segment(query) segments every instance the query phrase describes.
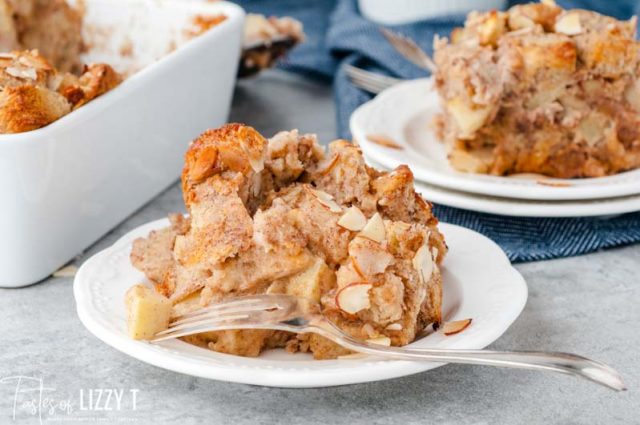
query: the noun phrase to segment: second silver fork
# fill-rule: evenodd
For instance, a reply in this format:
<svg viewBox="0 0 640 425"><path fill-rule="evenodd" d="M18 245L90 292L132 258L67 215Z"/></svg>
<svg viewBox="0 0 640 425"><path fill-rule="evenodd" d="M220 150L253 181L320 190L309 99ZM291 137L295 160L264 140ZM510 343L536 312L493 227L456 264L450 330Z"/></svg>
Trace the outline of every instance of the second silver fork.
<svg viewBox="0 0 640 425"><path fill-rule="evenodd" d="M265 329L278 330L296 333L315 333L327 338L343 347L356 352L395 359L428 361L492 366L543 371L551 371L578 376L617 391L626 390L626 386L618 373L607 365L574 354L550 352L534 352L408 348L390 347L360 341L345 333L320 314L317 305L308 301L285 295L255 295L236 299L189 313L174 320L168 329L157 334L153 342L206 332L236 329Z"/></svg>
<svg viewBox="0 0 640 425"><path fill-rule="evenodd" d="M345 72L354 85L364 90L373 94L378 94L386 89L403 81L402 79L387 76L369 71L350 65L345 65Z"/></svg>

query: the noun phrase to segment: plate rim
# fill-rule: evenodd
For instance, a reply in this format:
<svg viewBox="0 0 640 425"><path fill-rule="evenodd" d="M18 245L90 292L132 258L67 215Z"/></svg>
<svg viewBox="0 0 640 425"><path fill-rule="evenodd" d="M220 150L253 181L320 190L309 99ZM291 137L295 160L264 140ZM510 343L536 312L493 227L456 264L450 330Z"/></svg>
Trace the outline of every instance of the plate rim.
<svg viewBox="0 0 640 425"><path fill-rule="evenodd" d="M371 143L366 136L366 126L361 125L361 121L376 107L391 99L401 96L402 92L426 88L432 90L432 78L428 77L404 81L388 88L372 99L357 107L350 116L349 125L353 137L368 155L384 166L392 169L402 164L409 165L417 179L429 184L455 190L490 196L531 200L557 201L606 199L640 194L640 168L608 176L580 179L559 179L540 177L553 182L568 183L570 187L557 187L540 185L533 181L508 177L458 172L454 170L449 173L430 169L412 161L409 155L402 161L395 159L390 149ZM607 182L607 180L622 179L625 173L632 173L637 176L630 177L622 181ZM409 146L409 150L423 157L425 156ZM594 185L589 185L588 182L602 182Z"/></svg>
<svg viewBox="0 0 640 425"><path fill-rule="evenodd" d="M161 368L188 375L215 380L272 387L299 388L325 387L369 382L396 378L422 372L444 365L444 363L434 363L376 359L358 360L325 360L330 368L309 369L311 379L305 380L300 378L300 368L292 369L273 367L274 360L248 359L257 361L257 365L234 368L234 364L224 365L225 357L232 363L237 356L215 353L215 358L220 357L223 364L216 364L213 357L206 365L194 360L193 356L180 357L161 347L144 342L131 340L125 333L113 332L102 324L98 318L92 316L95 312L88 308L91 299L88 293L90 274L95 263L127 245L138 234L168 224L168 219L160 219L132 229L109 247L95 254L83 263L75 277L73 290L78 317L88 331L113 348L141 361ZM528 289L524 278L511 264L505 254L495 242L476 232L456 225L441 223L445 237L447 232L459 232L491 247L494 264L509 275L509 288L513 293L510 299L511 303L503 308L502 322L482 334L481 342L470 339L463 346L476 349L483 348L495 341L512 325L524 309L528 296ZM450 346L461 345L459 341L466 342L463 338L454 341ZM165 356L156 354L162 350L166 351ZM187 344L180 341L170 341L169 343ZM353 361L358 361L358 367L353 368ZM350 373L344 374L344 368L349 368ZM213 356L209 350L200 349Z"/></svg>
<svg viewBox="0 0 640 425"><path fill-rule="evenodd" d="M542 218L604 217L640 211L640 195L632 195L624 197L578 201L550 201L509 198L504 198L452 190L420 181L414 181L414 187L424 198L434 203L471 211L513 217ZM388 168L373 160L365 154L365 161L372 166L384 169ZM477 203L478 199L481 203Z"/></svg>

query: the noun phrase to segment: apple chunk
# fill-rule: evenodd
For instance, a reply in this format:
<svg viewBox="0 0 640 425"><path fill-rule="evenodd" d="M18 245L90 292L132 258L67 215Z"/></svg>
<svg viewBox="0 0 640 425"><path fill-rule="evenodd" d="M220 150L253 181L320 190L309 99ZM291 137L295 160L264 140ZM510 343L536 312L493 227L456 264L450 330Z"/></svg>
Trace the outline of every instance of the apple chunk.
<svg viewBox="0 0 640 425"><path fill-rule="evenodd" d="M336 305L343 311L350 314L355 314L364 309L370 308L369 291L372 287L371 284L364 282L354 282L342 288L336 295Z"/></svg>
<svg viewBox="0 0 640 425"><path fill-rule="evenodd" d="M326 264L322 259L318 258L310 268L303 272L291 278L286 286L286 293L295 297L304 298L319 302L322 293L335 285L335 274Z"/></svg>
<svg viewBox="0 0 640 425"><path fill-rule="evenodd" d="M141 284L130 287L125 296L125 304L127 312L127 322L129 335L132 339L145 340L151 339L159 332L168 328L170 318L172 309L172 304L169 299L156 292L152 289Z"/></svg>

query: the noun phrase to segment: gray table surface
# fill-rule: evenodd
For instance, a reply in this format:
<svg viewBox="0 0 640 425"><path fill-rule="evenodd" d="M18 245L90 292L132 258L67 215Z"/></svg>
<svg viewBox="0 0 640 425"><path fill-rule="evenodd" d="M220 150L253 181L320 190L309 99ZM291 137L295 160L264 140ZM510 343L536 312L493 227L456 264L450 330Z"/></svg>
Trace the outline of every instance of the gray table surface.
<svg viewBox="0 0 640 425"><path fill-rule="evenodd" d="M611 364L625 376L630 391L619 394L574 378L552 374L481 367L449 365L417 375L381 382L321 389L275 389L199 379L156 368L133 359L102 343L85 329L76 317L71 278L53 278L28 288L0 291L0 382L0 424L38 423L38 412L33 416L23 404L29 394L18 393L15 422L13 416L17 376L42 379L49 401L71 400L73 411L51 415L43 408L42 422L85 423L223 424L300 423L398 424L407 423L470 424L618 424L640 424L640 246L630 246L575 258L516 265L529 284L529 301L519 320L490 348L499 349L532 349L576 352ZM236 92L231 120L249 123L269 135L281 129L297 128L306 132L317 132L323 141L329 141L335 134L333 98L329 87L278 72L268 72L259 78L241 83ZM175 184L74 260L76 266L136 226L183 209L179 188ZM94 410L86 410L91 389L116 389L126 391L120 410L96 410L116 405L112 402L105 404L106 391L99 403L95 403L98 392L94 390ZM137 405L134 411L131 390L137 390ZM25 380L20 388L29 388Z"/></svg>

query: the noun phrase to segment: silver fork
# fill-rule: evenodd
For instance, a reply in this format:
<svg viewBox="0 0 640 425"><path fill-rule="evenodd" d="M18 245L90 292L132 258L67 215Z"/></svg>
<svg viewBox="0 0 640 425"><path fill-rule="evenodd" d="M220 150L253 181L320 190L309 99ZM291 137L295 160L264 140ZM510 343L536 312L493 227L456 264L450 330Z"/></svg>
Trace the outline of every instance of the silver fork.
<svg viewBox="0 0 640 425"><path fill-rule="evenodd" d="M378 94L388 88L403 81L402 79L387 76L368 71L349 65L345 65L345 71L347 75L354 84L355 85L360 88L374 94Z"/></svg>
<svg viewBox="0 0 640 425"><path fill-rule="evenodd" d="M305 300L286 295L256 295L237 298L188 313L173 320L167 330L158 333L152 342L156 342L204 332L238 329L266 329L286 331L296 333L316 333L352 351L389 358L408 360L425 360L429 361L493 366L565 373L584 378L618 391L626 390L626 386L618 373L607 365L574 354L551 352L542 352L436 349L387 347L360 341L346 334L319 313L318 305Z"/></svg>
<svg viewBox="0 0 640 425"><path fill-rule="evenodd" d="M380 30L385 37L394 48L405 58L419 67L429 71L433 74L437 72L437 67L432 58L411 39L402 35L393 32L385 28L381 27Z"/></svg>

